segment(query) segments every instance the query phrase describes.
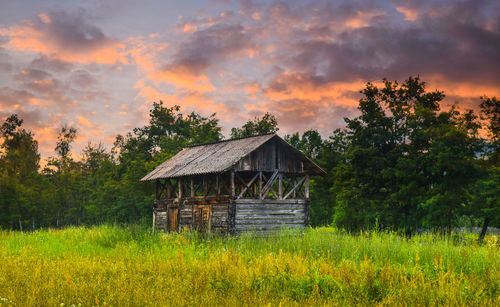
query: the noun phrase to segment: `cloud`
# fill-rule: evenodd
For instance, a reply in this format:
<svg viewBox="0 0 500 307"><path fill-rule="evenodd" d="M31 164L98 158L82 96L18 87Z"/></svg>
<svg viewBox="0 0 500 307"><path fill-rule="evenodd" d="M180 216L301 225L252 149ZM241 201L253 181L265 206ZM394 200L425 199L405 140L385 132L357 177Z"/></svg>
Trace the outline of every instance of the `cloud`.
<svg viewBox="0 0 500 307"><path fill-rule="evenodd" d="M93 128L96 126L92 123L91 123L89 119L83 116L76 116L77 121L83 126L87 128Z"/></svg>
<svg viewBox="0 0 500 307"><path fill-rule="evenodd" d="M2 87L0 90L0 108L4 109L13 108L18 108L18 106L23 106L27 104L35 98L33 94L28 91L24 90L19 90L13 89L9 87Z"/></svg>
<svg viewBox="0 0 500 307"><path fill-rule="evenodd" d="M151 79L172 84L178 87L190 88L198 91L209 92L215 90L206 72L220 68L231 58L245 57L249 55L255 47L253 40L253 36L248 33L245 27L239 24L216 24L205 29L196 30L189 35L188 39L179 45L176 52L172 57L172 60L163 67L163 69L154 72L149 75Z"/></svg>
<svg viewBox="0 0 500 307"><path fill-rule="evenodd" d="M145 123L152 101L163 100L167 105L179 104L185 112L193 111L208 115L216 111L225 130L269 111L278 117L281 131L285 133L314 128L327 135L334 129L344 125L343 117L357 115L356 107L366 82L378 82L384 77L401 81L411 76L419 75L429 90L440 89L448 95L445 104L457 102L464 107L476 108L480 95L500 96L500 2L492 0L470 1L393 0L389 1L293 1L243 1L226 3L180 16L173 25L166 22L149 33L139 26L130 38L125 31L119 39L108 35L118 28L111 24L122 17L117 13L106 20L107 29L96 25L92 9L68 12L50 11L36 15L23 23L0 28L0 71L5 73L0 76L0 112L20 111L39 123L45 137L52 136L60 123L73 123L81 129L80 143L85 139L122 133ZM38 119L33 112L38 110L40 114Z"/></svg>
<svg viewBox="0 0 500 307"><path fill-rule="evenodd" d="M50 11L45 13L41 13L29 20L25 20L23 24L0 29L0 35L6 36L9 40L6 46L11 49L16 50L36 52L49 57L55 57L60 60L69 62L110 64L127 62L126 58L122 52L125 45L114 39L107 36L97 27L92 24L84 10L80 10L70 13L63 11Z"/></svg>
<svg viewBox="0 0 500 307"><path fill-rule="evenodd" d="M30 67L59 73L64 72L68 72L75 66L69 62L63 61L53 56L40 55L32 60L29 65Z"/></svg>
<svg viewBox="0 0 500 307"><path fill-rule="evenodd" d="M11 63L11 59L9 55L5 52L4 48L1 48L0 46L0 72L7 73L11 71L13 67Z"/></svg>

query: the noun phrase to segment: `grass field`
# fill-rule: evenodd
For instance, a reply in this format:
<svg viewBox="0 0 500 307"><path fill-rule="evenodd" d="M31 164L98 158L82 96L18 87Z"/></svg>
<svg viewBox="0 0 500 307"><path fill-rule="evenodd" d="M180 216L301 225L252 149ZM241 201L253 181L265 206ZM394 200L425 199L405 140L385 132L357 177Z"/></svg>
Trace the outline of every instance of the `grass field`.
<svg viewBox="0 0 500 307"><path fill-rule="evenodd" d="M259 238L246 235L239 237L205 237L192 233L170 234L153 234L139 227L100 226L92 228L72 228L25 233L0 231L0 305L37 306L81 306L208 305L212 306L265 305L455 305L500 306L500 245L498 236L488 236L485 244L478 246L473 235L457 234L443 238L436 235L418 235L406 240L394 233L370 232L353 236L332 228L307 229L301 232L283 231L278 235L267 238Z"/></svg>

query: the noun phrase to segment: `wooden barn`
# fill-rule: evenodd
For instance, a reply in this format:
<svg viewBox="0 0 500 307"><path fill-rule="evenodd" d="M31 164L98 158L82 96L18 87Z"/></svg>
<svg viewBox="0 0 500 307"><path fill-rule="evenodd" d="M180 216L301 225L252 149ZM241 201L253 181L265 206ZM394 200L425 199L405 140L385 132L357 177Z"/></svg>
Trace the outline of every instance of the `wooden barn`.
<svg viewBox="0 0 500 307"><path fill-rule="evenodd" d="M185 228L193 228L199 231L215 231L235 234L247 231L260 231L267 232L284 227L290 228L307 226L309 222L309 179L311 175L320 175L325 172L302 153L275 134L269 134L187 147L145 176L141 181L156 180L156 198L153 211L153 227L158 230L174 231Z"/></svg>

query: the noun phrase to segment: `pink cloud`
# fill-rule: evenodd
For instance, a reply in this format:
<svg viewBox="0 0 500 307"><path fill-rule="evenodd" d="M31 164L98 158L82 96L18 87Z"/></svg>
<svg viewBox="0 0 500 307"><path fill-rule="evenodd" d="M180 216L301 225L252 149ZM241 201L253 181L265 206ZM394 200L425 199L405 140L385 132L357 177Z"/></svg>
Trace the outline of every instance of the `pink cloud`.
<svg viewBox="0 0 500 307"><path fill-rule="evenodd" d="M25 20L23 24L0 29L0 34L8 37L7 47L14 50L34 52L57 58L61 60L70 62L110 64L119 63L127 63L124 51L125 45L117 40L108 37L103 34L100 29L90 24L82 13L69 14L64 12L50 12L40 14L29 20Z"/></svg>

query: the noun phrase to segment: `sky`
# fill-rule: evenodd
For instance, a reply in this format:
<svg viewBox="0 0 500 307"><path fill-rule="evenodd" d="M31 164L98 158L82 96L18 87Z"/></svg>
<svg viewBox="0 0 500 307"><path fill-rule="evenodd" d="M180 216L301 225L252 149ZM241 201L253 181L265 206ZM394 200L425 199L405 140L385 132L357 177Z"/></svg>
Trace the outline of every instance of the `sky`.
<svg viewBox="0 0 500 307"><path fill-rule="evenodd" d="M109 150L117 134L124 134L147 123L152 102L161 100L168 106L179 105L184 113L194 111L206 116L216 112L226 137L232 128L268 111L277 117L281 134L317 129L326 137L335 129L345 127L344 118L356 116L360 92L367 82L380 82L382 78L402 81L411 76L420 76L430 90L440 89L446 93L445 106L456 104L461 109L477 109L482 95L500 97L500 0L447 1L441 0L334 1L241 1L221 0L199 1L136 1L126 0L90 1L0 1L0 120L16 112L24 121L24 126L34 132L43 158L53 156L58 130L65 124L76 127L79 133L73 150L77 153L89 142L102 142Z"/></svg>

